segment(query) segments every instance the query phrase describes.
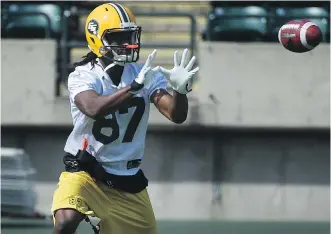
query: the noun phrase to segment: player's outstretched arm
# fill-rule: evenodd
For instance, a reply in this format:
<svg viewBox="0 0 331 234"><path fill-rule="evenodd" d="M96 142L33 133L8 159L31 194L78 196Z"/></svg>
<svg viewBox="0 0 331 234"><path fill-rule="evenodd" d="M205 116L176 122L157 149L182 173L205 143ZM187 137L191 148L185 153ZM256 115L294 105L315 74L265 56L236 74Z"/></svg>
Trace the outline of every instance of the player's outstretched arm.
<svg viewBox="0 0 331 234"><path fill-rule="evenodd" d="M96 91L92 90L83 91L75 96L75 103L79 110L83 113L91 118L96 119L96 118L105 116L119 109L121 105L131 98L134 95L130 91L132 90L131 85L129 85L121 89L110 95L99 95Z"/></svg>
<svg viewBox="0 0 331 234"><path fill-rule="evenodd" d="M181 94L175 91L174 91L173 95L169 94L166 90L162 89L158 89L160 90L155 91L151 98L153 100L152 101L159 111L161 113L166 117L173 122L177 124L181 124L182 123L186 120L188 111L188 102L187 98L185 94Z"/></svg>
<svg viewBox="0 0 331 234"><path fill-rule="evenodd" d="M108 95L100 95L94 90L88 90L81 92L76 95L74 99L75 103L81 112L93 119L106 116L116 111L127 101L133 97L133 95L139 93L143 88L145 84L145 80L149 71L155 72L160 68L155 68L151 69L152 62L156 55L156 49L148 57L145 64L141 70L137 78L129 85L116 91L115 93Z"/></svg>
<svg viewBox="0 0 331 234"><path fill-rule="evenodd" d="M155 105L162 114L175 123L181 124L186 120L188 111L188 102L186 94L191 91L192 78L196 73L199 69L199 66L191 70L195 62L196 58L193 56L187 65L185 66L188 53L187 48L183 52L180 65L178 62L177 51L175 51L174 56L174 69L168 70L162 67L158 67L160 71L164 76L170 84L174 90L173 96L171 95L165 90L158 90L153 94L152 99Z"/></svg>

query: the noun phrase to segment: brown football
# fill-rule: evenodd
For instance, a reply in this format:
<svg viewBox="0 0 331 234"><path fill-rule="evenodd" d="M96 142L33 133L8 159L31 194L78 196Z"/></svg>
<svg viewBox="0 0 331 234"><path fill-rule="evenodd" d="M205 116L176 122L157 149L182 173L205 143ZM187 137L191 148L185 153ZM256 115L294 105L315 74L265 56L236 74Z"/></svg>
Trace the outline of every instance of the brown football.
<svg viewBox="0 0 331 234"><path fill-rule="evenodd" d="M313 49L318 46L322 39L322 34L320 28L314 23L308 20L294 20L287 23L281 27L278 34L278 38L283 47L292 52L301 53L309 51Z"/></svg>

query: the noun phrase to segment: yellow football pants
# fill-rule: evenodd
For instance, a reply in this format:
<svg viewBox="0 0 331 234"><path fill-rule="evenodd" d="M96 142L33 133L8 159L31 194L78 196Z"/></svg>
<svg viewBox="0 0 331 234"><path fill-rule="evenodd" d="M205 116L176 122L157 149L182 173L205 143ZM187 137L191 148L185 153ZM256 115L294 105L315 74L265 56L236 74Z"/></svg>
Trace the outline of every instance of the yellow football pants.
<svg viewBox="0 0 331 234"><path fill-rule="evenodd" d="M132 233L139 234L157 234L155 217L148 194L147 190L145 189L139 193L131 194L107 187L104 183L94 182L88 173L82 171L73 173L67 172L62 172L59 179L58 187L54 193L52 207L52 213L57 210L63 208L72 208L84 214L100 218L100 234L128 234Z"/></svg>

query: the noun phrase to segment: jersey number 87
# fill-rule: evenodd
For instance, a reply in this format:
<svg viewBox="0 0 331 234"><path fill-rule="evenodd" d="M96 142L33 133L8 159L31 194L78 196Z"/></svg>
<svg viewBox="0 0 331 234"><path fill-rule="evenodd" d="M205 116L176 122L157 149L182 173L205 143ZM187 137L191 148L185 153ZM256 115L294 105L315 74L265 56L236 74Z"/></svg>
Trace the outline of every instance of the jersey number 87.
<svg viewBox="0 0 331 234"><path fill-rule="evenodd" d="M119 125L117 121L116 114L112 113L112 118L108 119L104 118L98 119L94 122L92 129L92 133L96 140L106 145L111 143L119 138ZM145 102L143 97L135 97L130 100L125 108L121 108L118 110L119 114L124 114L128 113L128 108L132 107L136 107L134 112L130 120L126 130L123 138L122 143L132 142L135 133L143 115L145 110ZM112 132L110 136L105 135L101 133L102 128L106 128L104 127L112 128Z"/></svg>

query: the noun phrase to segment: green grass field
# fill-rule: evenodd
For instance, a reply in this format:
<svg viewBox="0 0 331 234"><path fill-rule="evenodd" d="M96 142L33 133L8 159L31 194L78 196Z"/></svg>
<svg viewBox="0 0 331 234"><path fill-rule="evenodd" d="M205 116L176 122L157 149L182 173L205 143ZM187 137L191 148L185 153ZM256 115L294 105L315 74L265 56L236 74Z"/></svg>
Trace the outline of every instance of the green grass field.
<svg viewBox="0 0 331 234"><path fill-rule="evenodd" d="M322 223L316 222L240 222L218 221L159 221L158 224L159 234L219 234L217 233L224 234L330 234L330 225L327 221ZM25 220L15 220L1 219L2 225L1 230L2 234L47 234L52 232L52 221L38 221L40 222ZM84 222L83 221L78 230L78 234L93 234L93 232L90 225Z"/></svg>

